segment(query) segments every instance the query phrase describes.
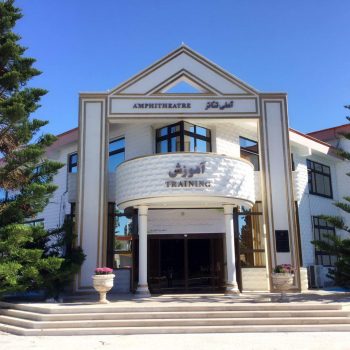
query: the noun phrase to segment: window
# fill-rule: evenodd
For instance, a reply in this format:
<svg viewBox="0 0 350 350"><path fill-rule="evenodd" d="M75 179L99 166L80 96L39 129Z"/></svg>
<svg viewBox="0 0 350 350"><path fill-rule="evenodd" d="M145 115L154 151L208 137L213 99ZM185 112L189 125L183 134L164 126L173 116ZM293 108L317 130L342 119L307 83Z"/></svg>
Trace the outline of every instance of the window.
<svg viewBox="0 0 350 350"><path fill-rule="evenodd" d="M4 190L6 189L0 188L0 201L7 201L9 196L9 195L8 191Z"/></svg>
<svg viewBox="0 0 350 350"><path fill-rule="evenodd" d="M125 138L121 138L114 140L109 143L109 172L114 172L117 166L125 160Z"/></svg>
<svg viewBox="0 0 350 350"><path fill-rule="evenodd" d="M69 173L77 173L78 167L78 154L76 153L72 153L74 154L70 154L68 160L68 169Z"/></svg>
<svg viewBox="0 0 350 350"><path fill-rule="evenodd" d="M132 268L132 253L133 237L136 230L136 212L133 211L125 212L117 208L114 203L109 203L108 208L108 243L107 260L108 266L115 268Z"/></svg>
<svg viewBox="0 0 350 350"><path fill-rule="evenodd" d="M211 152L211 133L209 129L188 123L183 121L156 130L156 153L179 152Z"/></svg>
<svg viewBox="0 0 350 350"><path fill-rule="evenodd" d="M40 226L44 227L44 219L36 219L34 220L26 221L25 224L31 226Z"/></svg>
<svg viewBox="0 0 350 350"><path fill-rule="evenodd" d="M244 137L239 137L240 145L240 157L249 161L253 164L255 172L259 170L259 157L258 142L249 139Z"/></svg>
<svg viewBox="0 0 350 350"><path fill-rule="evenodd" d="M332 191L330 167L307 159L308 179L309 193L312 194L329 198L333 197Z"/></svg>
<svg viewBox="0 0 350 350"><path fill-rule="evenodd" d="M257 202L250 211L243 207L242 206L240 212L235 213L236 218L235 219L236 230L238 231L239 245L238 247L241 267L266 267L265 248L265 244L263 232L262 207L262 203Z"/></svg>
<svg viewBox="0 0 350 350"><path fill-rule="evenodd" d="M120 138L115 140L114 140L109 143L109 172L113 172L117 166L118 165L125 160L125 140L124 138ZM68 164L68 169L69 173L77 173L78 167L78 155L77 153L73 153L69 155Z"/></svg>
<svg viewBox="0 0 350 350"><path fill-rule="evenodd" d="M72 223L75 223L76 221L76 204L77 203L74 202L70 203L70 214L68 214L66 215L66 219L71 220Z"/></svg>
<svg viewBox="0 0 350 350"><path fill-rule="evenodd" d="M291 155L291 159L292 171L293 171L297 170L295 169L295 165L294 156L292 152Z"/></svg>
<svg viewBox="0 0 350 350"><path fill-rule="evenodd" d="M318 217L313 217L314 240L326 241L327 242L330 240L325 235L335 235L335 228L324 220ZM317 250L317 247L315 247L315 265L333 266L337 259L335 255L330 255L323 251Z"/></svg>
<svg viewBox="0 0 350 350"><path fill-rule="evenodd" d="M39 165L36 166L33 171L32 182L41 183L47 183L49 180L50 182L50 175L48 174L46 174L46 169L47 167L45 162L44 162Z"/></svg>

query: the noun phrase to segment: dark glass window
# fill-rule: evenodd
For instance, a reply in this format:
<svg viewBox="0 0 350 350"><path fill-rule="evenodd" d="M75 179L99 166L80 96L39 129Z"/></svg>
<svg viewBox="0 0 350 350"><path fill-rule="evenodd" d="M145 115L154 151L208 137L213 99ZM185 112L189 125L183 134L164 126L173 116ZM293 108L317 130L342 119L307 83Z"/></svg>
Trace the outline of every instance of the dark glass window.
<svg viewBox="0 0 350 350"><path fill-rule="evenodd" d="M324 236L328 235L335 235L335 228L324 220L318 217L313 217L314 240L324 241L328 242L330 239ZM330 255L323 251L319 250L315 247L315 265L333 266L337 259L335 255Z"/></svg>
<svg viewBox="0 0 350 350"><path fill-rule="evenodd" d="M5 189L0 188L0 201L7 201L8 199L8 195L9 197L8 191L4 190Z"/></svg>
<svg viewBox="0 0 350 350"><path fill-rule="evenodd" d="M240 137L239 139L240 143L240 157L249 161L253 164L255 172L259 170L259 155L258 142L249 139L244 137Z"/></svg>
<svg viewBox="0 0 350 350"><path fill-rule="evenodd" d="M70 214L66 215L67 219L70 219L74 224L76 221L76 204L77 203L74 202L70 203Z"/></svg>
<svg viewBox="0 0 350 350"><path fill-rule="evenodd" d="M292 171L295 171L295 165L294 156L292 152L291 155L291 159Z"/></svg>
<svg viewBox="0 0 350 350"><path fill-rule="evenodd" d="M135 223L136 225L136 212L132 211L127 213L117 208L114 203L109 203L108 208L108 245L107 258L109 267L118 268L132 268L132 250L133 240L136 230Z"/></svg>
<svg viewBox="0 0 350 350"><path fill-rule="evenodd" d="M308 179L309 193L312 194L321 196L329 198L333 197L332 191L330 167L307 159Z"/></svg>
<svg viewBox="0 0 350 350"><path fill-rule="evenodd" d="M156 130L156 153L179 152L211 152L211 135L210 130L205 128L182 121Z"/></svg>
<svg viewBox="0 0 350 350"><path fill-rule="evenodd" d="M25 224L31 226L40 226L44 227L44 219L36 219L34 220L26 221Z"/></svg>
<svg viewBox="0 0 350 350"><path fill-rule="evenodd" d="M41 164L36 166L33 170L32 182L41 183L45 183L50 180L50 176L46 174L45 173L45 163L43 163Z"/></svg>
<svg viewBox="0 0 350 350"><path fill-rule="evenodd" d="M112 172L114 171L117 165L118 165L125 160L125 140L124 138L120 138L115 140L114 140L109 143L109 171ZM77 173L78 167L78 154L76 153L72 153L74 154L69 155L68 166L69 172L72 173Z"/></svg>
<svg viewBox="0 0 350 350"><path fill-rule="evenodd" d="M121 138L114 140L109 143L109 172L111 172L115 171L116 167L125 160L125 140L124 138Z"/></svg>
<svg viewBox="0 0 350 350"><path fill-rule="evenodd" d="M258 201L251 209L247 209L242 206L240 211L235 213L236 217L236 222L239 241L239 254L241 267L262 267L266 266L265 248L265 244L263 232L262 204Z"/></svg>
<svg viewBox="0 0 350 350"><path fill-rule="evenodd" d="M69 173L77 173L78 167L78 154L76 153L74 153L69 155L68 163L68 167Z"/></svg>

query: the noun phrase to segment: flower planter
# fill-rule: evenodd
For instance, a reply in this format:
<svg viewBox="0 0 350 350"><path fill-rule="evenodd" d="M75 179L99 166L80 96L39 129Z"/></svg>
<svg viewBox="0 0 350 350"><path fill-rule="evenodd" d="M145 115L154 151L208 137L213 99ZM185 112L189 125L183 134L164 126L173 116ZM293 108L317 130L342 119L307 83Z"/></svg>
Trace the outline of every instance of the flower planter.
<svg viewBox="0 0 350 350"><path fill-rule="evenodd" d="M115 275L111 273L107 274L92 275L93 282L93 286L96 291L99 292L100 298L99 302L105 304L109 303L109 302L106 298L107 293L113 286L114 279Z"/></svg>
<svg viewBox="0 0 350 350"><path fill-rule="evenodd" d="M294 276L294 274L290 273L278 273L274 272L273 274L272 272L272 282L275 290L281 291L281 296L280 301L286 301L286 291L290 289L293 284Z"/></svg>

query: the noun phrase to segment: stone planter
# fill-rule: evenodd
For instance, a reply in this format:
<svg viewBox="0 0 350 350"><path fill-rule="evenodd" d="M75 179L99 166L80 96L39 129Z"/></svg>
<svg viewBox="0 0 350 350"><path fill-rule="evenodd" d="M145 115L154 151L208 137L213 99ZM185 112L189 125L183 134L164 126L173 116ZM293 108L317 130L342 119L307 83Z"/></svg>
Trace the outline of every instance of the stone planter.
<svg viewBox="0 0 350 350"><path fill-rule="evenodd" d="M106 298L107 293L113 286L114 279L115 275L113 274L102 274L98 275L94 275L92 276L94 289L100 294L100 298L99 302L105 304L109 303L109 302Z"/></svg>
<svg viewBox="0 0 350 350"><path fill-rule="evenodd" d="M272 273L272 282L275 290L281 291L281 296L280 301L287 301L286 295L286 291L290 289L293 284L294 276L294 274L288 273Z"/></svg>

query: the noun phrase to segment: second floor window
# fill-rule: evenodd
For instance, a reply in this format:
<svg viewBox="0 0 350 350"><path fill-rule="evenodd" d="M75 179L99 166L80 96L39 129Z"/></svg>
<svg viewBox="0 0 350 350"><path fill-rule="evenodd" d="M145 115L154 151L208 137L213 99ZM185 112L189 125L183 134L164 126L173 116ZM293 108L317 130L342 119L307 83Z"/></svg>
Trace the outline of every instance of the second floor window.
<svg viewBox="0 0 350 350"><path fill-rule="evenodd" d="M69 173L77 173L78 167L78 154L76 153L72 153L74 154L70 154L68 158L68 169Z"/></svg>
<svg viewBox="0 0 350 350"><path fill-rule="evenodd" d="M25 225L33 226L36 227L34 226L39 226L44 227L44 219L36 219L28 221L27 222L26 220Z"/></svg>
<svg viewBox="0 0 350 350"><path fill-rule="evenodd" d="M239 139L240 145L240 157L249 161L253 164L255 172L259 170L259 155L258 142L249 139L244 137L240 137Z"/></svg>
<svg viewBox="0 0 350 350"><path fill-rule="evenodd" d="M179 152L211 152L211 133L209 129L188 123L183 121L156 130L156 153Z"/></svg>
<svg viewBox="0 0 350 350"><path fill-rule="evenodd" d="M308 179L309 193L312 194L329 198L333 197L332 191L330 167L314 161L308 160L307 159Z"/></svg>
<svg viewBox="0 0 350 350"><path fill-rule="evenodd" d="M9 195L8 191L4 190L5 189L0 188L0 202L3 201L7 201L9 196Z"/></svg>
<svg viewBox="0 0 350 350"><path fill-rule="evenodd" d="M125 160L125 138L121 138L114 140L109 143L109 172L114 172L117 166Z"/></svg>
<svg viewBox="0 0 350 350"><path fill-rule="evenodd" d="M109 172L113 172L117 166L118 165L125 160L125 139L123 138L119 138L117 139L109 142L109 161L108 165L109 169ZM78 155L77 153L73 153L68 156L68 169L69 173L77 173L78 169Z"/></svg>

